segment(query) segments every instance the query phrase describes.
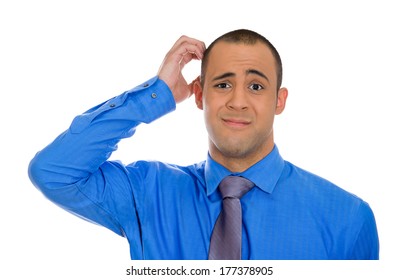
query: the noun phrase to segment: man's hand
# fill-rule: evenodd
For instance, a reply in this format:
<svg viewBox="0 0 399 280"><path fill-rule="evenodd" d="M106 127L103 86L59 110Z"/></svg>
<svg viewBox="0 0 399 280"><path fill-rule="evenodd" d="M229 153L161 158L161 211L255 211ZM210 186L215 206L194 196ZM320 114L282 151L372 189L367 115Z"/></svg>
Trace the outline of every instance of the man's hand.
<svg viewBox="0 0 399 280"><path fill-rule="evenodd" d="M182 70L187 63L194 59L200 60L203 58L203 54L206 48L204 42L185 36L181 36L176 42L171 49L166 55L164 60L158 72L158 77L168 85L172 92L176 103L179 103L190 97L193 93L193 84L195 80L192 83L188 84L182 74Z"/></svg>

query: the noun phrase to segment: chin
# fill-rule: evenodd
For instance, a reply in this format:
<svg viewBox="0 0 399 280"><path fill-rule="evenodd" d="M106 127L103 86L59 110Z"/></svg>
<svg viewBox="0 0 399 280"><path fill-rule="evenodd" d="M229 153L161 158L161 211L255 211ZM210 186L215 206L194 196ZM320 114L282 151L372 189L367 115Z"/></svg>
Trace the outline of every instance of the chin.
<svg viewBox="0 0 399 280"><path fill-rule="evenodd" d="M250 150L252 150L247 148L242 145L228 146L227 148L225 145L221 145L220 149L219 147L218 149L223 156L230 158L245 158L251 153Z"/></svg>

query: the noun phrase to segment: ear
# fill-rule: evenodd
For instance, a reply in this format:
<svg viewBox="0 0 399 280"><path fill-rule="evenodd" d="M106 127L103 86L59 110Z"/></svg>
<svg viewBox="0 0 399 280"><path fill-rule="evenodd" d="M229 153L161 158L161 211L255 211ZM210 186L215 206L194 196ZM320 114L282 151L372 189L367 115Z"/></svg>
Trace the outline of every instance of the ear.
<svg viewBox="0 0 399 280"><path fill-rule="evenodd" d="M277 97L276 109L275 114L277 115L281 114L284 110L285 109L286 101L288 96L288 92L287 88L280 88L278 92Z"/></svg>
<svg viewBox="0 0 399 280"><path fill-rule="evenodd" d="M203 110L203 93L201 84L199 75L193 82L193 91L195 96L195 100L196 104L199 109Z"/></svg>

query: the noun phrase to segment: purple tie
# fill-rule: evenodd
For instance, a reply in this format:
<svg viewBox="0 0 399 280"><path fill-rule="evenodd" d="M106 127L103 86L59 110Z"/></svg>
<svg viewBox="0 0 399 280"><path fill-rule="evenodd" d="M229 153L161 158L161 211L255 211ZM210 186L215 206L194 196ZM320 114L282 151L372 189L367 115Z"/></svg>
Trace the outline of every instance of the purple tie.
<svg viewBox="0 0 399 280"><path fill-rule="evenodd" d="M236 176L228 176L221 181L219 188L223 198L223 208L216 222L212 233L208 258L210 260L241 260L241 248L242 240L241 242L242 230L242 212L240 200L254 185L252 182L245 178Z"/></svg>

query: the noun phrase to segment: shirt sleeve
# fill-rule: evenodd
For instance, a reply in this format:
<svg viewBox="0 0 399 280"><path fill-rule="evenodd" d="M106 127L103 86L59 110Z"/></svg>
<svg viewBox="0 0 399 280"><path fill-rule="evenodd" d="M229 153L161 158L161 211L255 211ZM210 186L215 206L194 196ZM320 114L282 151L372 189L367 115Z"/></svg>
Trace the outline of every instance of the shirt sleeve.
<svg viewBox="0 0 399 280"><path fill-rule="evenodd" d="M49 199L60 206L76 215L95 223L100 224L121 235L125 235L125 227L138 226L138 222L135 212L135 200L131 184L140 183L140 175L132 181L126 169L121 163L107 161L121 139L132 136L140 123L148 123L174 110L176 105L172 93L166 84L156 76L148 81L91 109L75 118L69 128L46 147L35 155L29 165L28 173L33 184ZM120 220L130 220L132 224L124 225Z"/></svg>
<svg viewBox="0 0 399 280"><path fill-rule="evenodd" d="M362 221L360 229L358 233L352 249L352 253L350 259L357 260L379 260L379 241L376 223L374 215L370 207L366 202L362 202L359 209L358 213L361 221Z"/></svg>

